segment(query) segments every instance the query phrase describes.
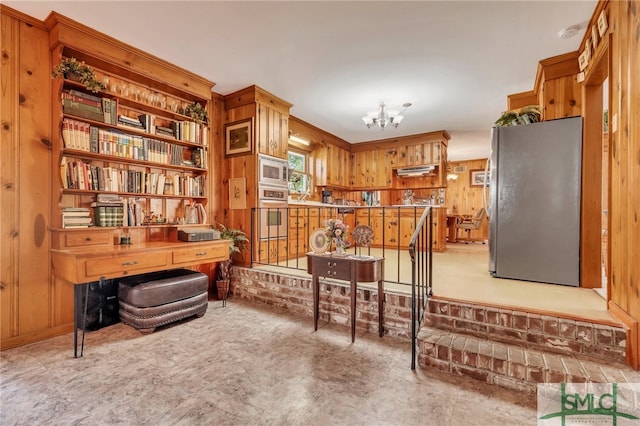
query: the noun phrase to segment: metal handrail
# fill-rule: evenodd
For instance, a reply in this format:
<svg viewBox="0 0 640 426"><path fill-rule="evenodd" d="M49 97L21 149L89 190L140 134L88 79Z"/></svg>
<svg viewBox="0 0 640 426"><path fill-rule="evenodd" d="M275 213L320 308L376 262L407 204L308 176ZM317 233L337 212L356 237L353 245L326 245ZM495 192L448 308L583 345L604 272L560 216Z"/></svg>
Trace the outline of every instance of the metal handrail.
<svg viewBox="0 0 640 426"><path fill-rule="evenodd" d="M409 244L408 250L412 264L411 282L402 282L400 275L400 256L401 249L399 243L392 249L385 244L385 229L382 230L382 247L383 258L387 250L397 250L398 254L397 277L385 276L385 282L411 286L411 312L412 356L411 369L415 370L417 352L416 348L417 334L425 312L428 299L432 293L433 231L433 210L432 206L426 206L417 222ZM358 209L369 208L368 214L365 220L368 225L372 225L371 207L344 206L322 207L286 207L286 216L288 221L290 211L296 211L296 217L305 217L307 225L302 239L308 242L312 229L324 226L319 215L312 225L310 211L312 209L336 209L334 217L340 217L344 220L345 208L353 212ZM256 249L251 249L251 265L269 265L292 269L303 269L299 263L299 258L291 259L288 252L280 253L276 247L275 260L271 261L270 255L265 262L256 256ZM256 219L260 212L261 208L252 208L252 217L251 224L253 240L259 243L260 221ZM292 253L299 253L298 242L301 236L297 228ZM399 207L374 207L382 210L382 219L390 208L399 211ZM419 208L415 206L414 215L416 221ZM400 225L396 237L400 238ZM282 238L278 234L273 238ZM356 247L352 246L355 255ZM290 237L287 243L292 243ZM303 215L299 215L302 209Z"/></svg>
<svg viewBox="0 0 640 426"><path fill-rule="evenodd" d="M411 304L412 354L411 369L415 371L417 352L416 343L419 326L422 321L426 308L428 300L432 293L432 264L433 258L432 254L433 238L433 211L430 206L425 208L417 225L409 245L409 252L412 264L412 299ZM429 225L425 227L425 222Z"/></svg>
<svg viewBox="0 0 640 426"><path fill-rule="evenodd" d="M307 226L303 231L296 229L296 235L288 235L288 244L293 245L289 247L288 253L283 250L276 249L271 255L261 260L256 254L256 250L251 250L251 266L262 265L289 269L306 270L305 266L299 263L299 258L290 254L295 253L300 253L302 247L297 244L301 241L308 242L313 230L326 226L320 214L313 218L310 213L315 210L328 209L333 210L328 216L325 212L324 217L340 218L344 220L347 214L354 214L359 210L367 210L367 214L362 218L363 224L373 226L374 218L371 213L372 209L379 209L383 221L390 216L394 210L399 218L401 207L395 206L350 206L334 205L332 206L311 206L281 207L280 210L286 210L287 219L290 212L295 212L297 217L301 217L306 220ZM394 268L386 268L385 282L406 286L407 292L411 284L410 279L401 279L400 253L408 249L400 247L400 241L401 228L399 223L395 234L390 234L383 226L381 236L382 241L374 240L374 246L382 250L382 256L386 257L387 252L397 252L395 274L391 272ZM260 222L257 218L261 211L268 208L252 208L252 222L251 241L260 241ZM414 222L418 220L419 215L422 210L422 206L408 206L414 209L413 214ZM267 238L263 238L262 241L286 238L286 235L278 235L274 232ZM373 247L357 247L358 251L364 251L369 256ZM347 251L356 254L356 246L352 245ZM387 243L387 237L391 237L396 239L395 243Z"/></svg>

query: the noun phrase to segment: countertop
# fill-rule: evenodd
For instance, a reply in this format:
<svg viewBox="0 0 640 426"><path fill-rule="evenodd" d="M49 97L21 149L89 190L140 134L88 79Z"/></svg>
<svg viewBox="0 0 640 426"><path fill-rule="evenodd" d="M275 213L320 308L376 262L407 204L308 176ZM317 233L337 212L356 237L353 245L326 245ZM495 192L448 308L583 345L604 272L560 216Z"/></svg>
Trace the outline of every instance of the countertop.
<svg viewBox="0 0 640 426"><path fill-rule="evenodd" d="M412 205L399 204L388 206L360 206L337 204L322 203L322 202L310 200L308 201L301 201L293 199L289 199L288 204L290 205L302 207L306 206L309 207L317 207L340 208L352 208L356 207L363 208L363 207L380 208L384 207L389 208L423 208L429 206L422 204L410 204ZM445 205L431 205L431 207L436 208L445 208Z"/></svg>

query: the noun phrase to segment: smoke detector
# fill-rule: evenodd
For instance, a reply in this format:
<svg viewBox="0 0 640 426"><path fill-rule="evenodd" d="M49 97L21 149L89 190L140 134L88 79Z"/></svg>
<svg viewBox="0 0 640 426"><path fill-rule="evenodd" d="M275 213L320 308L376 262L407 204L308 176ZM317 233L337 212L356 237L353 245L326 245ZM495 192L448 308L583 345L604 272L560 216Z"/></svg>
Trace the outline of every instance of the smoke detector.
<svg viewBox="0 0 640 426"><path fill-rule="evenodd" d="M579 33L580 27L579 25L573 25L568 27L561 30L558 34L560 38L564 39L568 39L573 37Z"/></svg>

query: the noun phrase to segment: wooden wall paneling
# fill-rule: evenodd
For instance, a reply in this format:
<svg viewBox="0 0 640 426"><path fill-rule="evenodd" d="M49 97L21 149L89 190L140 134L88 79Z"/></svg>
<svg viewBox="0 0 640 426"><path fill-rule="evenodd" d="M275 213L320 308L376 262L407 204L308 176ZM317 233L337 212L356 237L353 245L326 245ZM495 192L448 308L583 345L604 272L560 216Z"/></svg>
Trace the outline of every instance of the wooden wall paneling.
<svg viewBox="0 0 640 426"><path fill-rule="evenodd" d="M50 99L50 88L48 34L40 29L25 23L20 23L20 67L18 77L20 81L19 122L20 145L19 149L20 167L20 198L19 235L20 243L18 268L20 272L19 281L19 306L20 318L19 333L24 334L48 328L52 322L51 314L54 310L51 298L49 262L49 232L51 196L49 182L52 176L51 165L51 123L49 105L40 99Z"/></svg>
<svg viewBox="0 0 640 426"><path fill-rule="evenodd" d="M215 226L219 223L223 223L224 217L225 201L225 196L224 187L221 183L225 181L224 157L225 143L224 118L225 118L224 103L223 96L213 93L209 113L210 120L209 145L209 162L208 181L209 197L207 209L211 224Z"/></svg>
<svg viewBox="0 0 640 426"><path fill-rule="evenodd" d="M608 70L610 95L609 124L610 174L609 230L610 266L610 302L611 312L625 322L629 328L627 346L627 359L630 365L637 369L640 365L640 338L637 331L637 324L640 319L640 268L635 260L640 256L640 232L638 225L640 198L638 193L640 162L640 137L637 124L640 120L640 88L635 77L640 71L640 47L637 35L640 31L640 20L637 3L632 1L618 2L603 1L598 3L591 21L597 19L601 10L605 11L608 21L608 32L595 53L606 55L601 45L608 42L610 63ZM590 66L587 70L586 81L591 77L595 82L597 74L602 74L602 70Z"/></svg>
<svg viewBox="0 0 640 426"><path fill-rule="evenodd" d="M629 196L628 209L630 244L628 255L628 259L640 259L640 201L640 150L640 83L637 77L640 73L640 19L640 6L637 1L633 2L627 2L619 7L625 7L624 15L628 21L627 29L621 42L628 47L625 56L627 63L627 83L628 87L627 96L627 115L623 118L625 132L627 136L631 154L628 158L629 164ZM630 274L632 286L632 291L635 296L629 299L628 309L632 317L640 322L640 262L628 262L631 269ZM636 354L640 353L640 335L636 341ZM640 356L635 359L635 367L640 368Z"/></svg>
<svg viewBox="0 0 640 426"><path fill-rule="evenodd" d="M638 322L640 318L640 266L631 259L638 259L640 255L640 228L638 221L640 206L639 186L640 182L640 133L637 126L640 121L640 87L636 79L640 71L640 42L637 37L640 32L640 12L638 2L629 1L625 2L610 2L610 7L608 12L610 29L612 36L613 59L612 70L613 82L616 86L613 90L617 100L609 115L617 122L612 134L612 152L618 160L613 167L619 167L617 184L620 186L619 195L620 224L619 249L612 253L612 273L619 277L620 293L621 298L613 301ZM635 362L635 367L639 368L640 336L632 349L632 358Z"/></svg>
<svg viewBox="0 0 640 426"><path fill-rule="evenodd" d="M19 93L19 81L16 77L19 73L19 21L5 14L4 10L0 17L0 49L2 53L0 64L0 86L1 90L0 109L0 182L0 233L1 237L0 254L0 336L3 349L8 338L18 335L17 298L19 271L13 266L18 264L19 236L18 230L19 220L19 148L19 114L16 106Z"/></svg>

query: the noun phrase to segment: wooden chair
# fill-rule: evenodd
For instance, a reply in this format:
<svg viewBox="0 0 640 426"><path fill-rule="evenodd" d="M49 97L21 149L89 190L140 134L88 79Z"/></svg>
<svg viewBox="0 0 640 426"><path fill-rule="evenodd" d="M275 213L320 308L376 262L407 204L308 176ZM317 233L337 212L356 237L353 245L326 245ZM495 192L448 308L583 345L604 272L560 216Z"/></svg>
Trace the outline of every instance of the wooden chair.
<svg viewBox="0 0 640 426"><path fill-rule="evenodd" d="M471 231L480 229L483 223L486 216L486 208L481 208L472 216L463 216L459 218L456 224L456 241L465 241L466 245L470 241L483 241L484 244L484 239L471 239ZM458 230L463 229L468 233L466 239L460 239L458 236Z"/></svg>

